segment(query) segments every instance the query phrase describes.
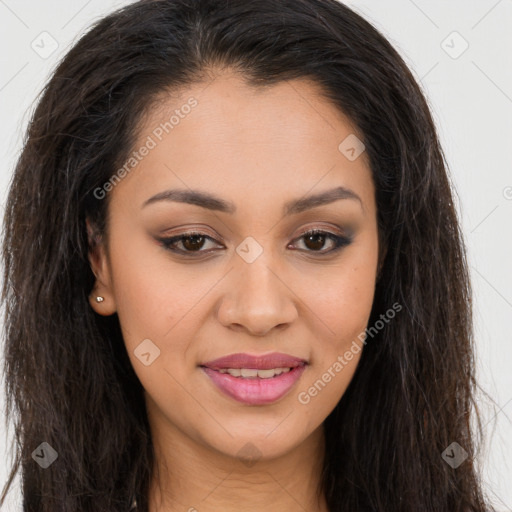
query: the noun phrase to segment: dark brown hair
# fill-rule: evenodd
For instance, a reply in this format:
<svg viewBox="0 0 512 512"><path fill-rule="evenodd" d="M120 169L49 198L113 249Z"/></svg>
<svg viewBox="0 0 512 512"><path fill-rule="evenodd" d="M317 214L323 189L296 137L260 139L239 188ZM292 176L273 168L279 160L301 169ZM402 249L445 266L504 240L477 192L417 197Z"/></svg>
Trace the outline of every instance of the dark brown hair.
<svg viewBox="0 0 512 512"><path fill-rule="evenodd" d="M126 354L117 315L104 318L94 313L87 299L95 280L88 261L89 242L84 221L90 219L101 235L107 227L108 196L104 201L93 194L119 169L132 149L140 121L163 92L211 78L213 70L235 69L254 87L302 77L315 80L332 104L348 115L363 136L376 190L380 247L388 247L377 284L370 326L397 301L404 309L366 344L355 374L344 395L324 423L327 447L321 486L331 512L482 512L487 509L474 463L476 441L470 423L475 400L471 292L464 247L444 157L426 100L402 58L372 25L337 0L152 0L135 2L98 21L68 52L47 84L28 127L7 200L4 227L5 378L9 417L15 421L16 459L1 501L21 466L24 512L127 512L135 496L140 511L147 511L147 494L153 468L154 455L141 386ZM56 450L59 459L43 471L30 455L43 440ZM446 463L440 454L455 441L470 455L456 470Z"/></svg>

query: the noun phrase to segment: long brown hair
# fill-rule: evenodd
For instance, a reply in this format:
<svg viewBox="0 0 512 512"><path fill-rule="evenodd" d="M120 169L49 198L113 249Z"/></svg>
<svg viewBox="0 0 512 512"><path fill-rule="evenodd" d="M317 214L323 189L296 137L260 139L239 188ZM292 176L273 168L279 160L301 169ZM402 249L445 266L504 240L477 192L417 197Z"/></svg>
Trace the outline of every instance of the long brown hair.
<svg viewBox="0 0 512 512"><path fill-rule="evenodd" d="M95 280L88 261L89 244L85 222L88 217L101 235L105 229L109 202L94 194L122 165L136 140L137 126L163 90L186 86L206 77L209 69L235 68L254 88L304 76L316 80L332 104L348 115L363 135L375 185L381 246L387 248L375 293L370 326L397 301L404 309L367 342L350 386L324 423L327 447L321 487L331 511L426 512L482 512L487 509L474 463L476 444L470 421L475 402L471 290L464 246L444 157L427 103L415 79L398 53L370 23L336 0L151 0L132 3L97 22L69 51L51 77L31 119L6 203L2 257L5 265L2 299L5 307L5 378L9 417L15 421L16 458L1 500L21 467L24 512L127 512L136 496L139 510L145 512L154 456L141 385L126 354L117 315L105 318L95 314L87 301ZM31 455L45 441L59 456L48 468L42 470ZM441 456L455 442L467 452L468 457L455 469Z"/></svg>

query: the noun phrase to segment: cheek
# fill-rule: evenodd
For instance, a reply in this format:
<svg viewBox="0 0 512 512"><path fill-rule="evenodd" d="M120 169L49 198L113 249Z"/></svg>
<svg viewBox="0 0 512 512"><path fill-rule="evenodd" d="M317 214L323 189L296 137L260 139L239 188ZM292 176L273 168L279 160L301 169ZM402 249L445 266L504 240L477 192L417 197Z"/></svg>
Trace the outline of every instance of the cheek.
<svg viewBox="0 0 512 512"><path fill-rule="evenodd" d="M296 402L303 420L302 425L306 432L317 428L334 409L344 394L353 377L360 359L363 348L362 342L357 338L358 332L354 332L354 336L342 334L335 340L320 340L317 348L313 352L311 363L307 376L296 393Z"/></svg>
<svg viewBox="0 0 512 512"><path fill-rule="evenodd" d="M304 301L312 312L311 318L315 318L316 325L321 327L312 350L312 363L308 377L297 393L297 400L304 408L304 415L312 422L329 414L343 395L353 376L362 354L364 334L370 315L373 303L375 286L376 246L375 251L369 250L363 252L355 251L339 265L325 270L316 280L318 287L303 290Z"/></svg>
<svg viewBox="0 0 512 512"><path fill-rule="evenodd" d="M186 348L187 339L179 335L184 326L188 326L189 335L192 331L191 321L194 317L194 307L208 291L209 283L198 279L190 279L190 270L186 271L174 270L167 259L160 253L165 249L155 248L145 241L124 246L119 238L116 244L112 242L111 260L117 312L126 346L132 360L135 350L143 340L151 340L161 352L158 362L162 362L164 357L176 358L179 353L182 358ZM137 366L136 359L133 366Z"/></svg>
<svg viewBox="0 0 512 512"><path fill-rule="evenodd" d="M307 377L296 394L296 399L302 411L305 430L313 429L330 414L345 392L353 377L362 354L364 334L368 321L373 301L373 287L366 277L362 279L356 279L357 272L352 272L350 279L340 275L338 279L332 281L320 300L313 302L311 308L317 312L326 327L320 331L325 334L317 336L311 354L311 365Z"/></svg>
<svg viewBox="0 0 512 512"><path fill-rule="evenodd" d="M200 330L207 320L208 312L206 307L209 295L220 277L208 266L178 264L166 256L162 249L136 243L122 248L119 239L117 249L112 256L112 263L117 312L125 345L133 367L142 385L152 397L159 397L166 403L189 407L190 396L182 386L188 387L189 378L197 372L197 353L194 349L194 340L198 339Z"/></svg>
<svg viewBox="0 0 512 512"><path fill-rule="evenodd" d="M374 287L373 282L368 280L356 271L348 275L342 275L332 279L322 292L311 294L311 299L309 303L329 329L331 335L336 338L344 338L360 326L366 325L372 305L374 296Z"/></svg>
<svg viewBox="0 0 512 512"><path fill-rule="evenodd" d="M322 347L325 352L331 354L337 351L344 351L346 343L350 344L367 326L374 299L375 285L375 267L372 261L364 262L360 260L360 262L348 261L341 265L327 270L315 280L317 286L303 289L304 301L322 328Z"/></svg>

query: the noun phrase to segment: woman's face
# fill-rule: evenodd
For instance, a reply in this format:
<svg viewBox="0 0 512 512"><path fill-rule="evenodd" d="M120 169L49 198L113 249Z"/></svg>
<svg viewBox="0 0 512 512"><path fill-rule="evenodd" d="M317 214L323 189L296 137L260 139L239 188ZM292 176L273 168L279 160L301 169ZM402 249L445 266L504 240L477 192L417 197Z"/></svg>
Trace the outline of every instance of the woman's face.
<svg viewBox="0 0 512 512"><path fill-rule="evenodd" d="M310 439L344 394L361 356L360 336L367 326L373 300L378 260L378 239L374 188L366 156L348 119L320 95L315 83L298 79L258 90L245 85L236 74L223 73L212 82L195 85L166 98L145 120L131 160L105 190L110 190L108 247L90 255L98 281L93 294L105 297L103 302L90 301L96 312L107 316L117 311L129 357L144 389L151 427L165 437L177 432L192 442L232 457L248 450L269 458L285 454Z"/></svg>

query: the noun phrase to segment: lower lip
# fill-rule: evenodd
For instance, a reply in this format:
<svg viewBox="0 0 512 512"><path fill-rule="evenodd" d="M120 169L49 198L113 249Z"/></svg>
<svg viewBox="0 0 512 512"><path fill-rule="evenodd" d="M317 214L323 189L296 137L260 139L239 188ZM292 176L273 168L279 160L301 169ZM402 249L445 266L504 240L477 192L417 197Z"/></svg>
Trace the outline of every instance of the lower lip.
<svg viewBox="0 0 512 512"><path fill-rule="evenodd" d="M250 405L261 405L273 403L281 398L288 393L301 376L307 366L305 364L296 367L287 372L274 377L265 379L259 378L250 378L234 377L227 373L222 373L203 366L202 369L211 379L216 386L227 395L240 402Z"/></svg>

